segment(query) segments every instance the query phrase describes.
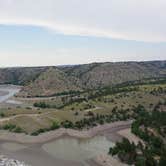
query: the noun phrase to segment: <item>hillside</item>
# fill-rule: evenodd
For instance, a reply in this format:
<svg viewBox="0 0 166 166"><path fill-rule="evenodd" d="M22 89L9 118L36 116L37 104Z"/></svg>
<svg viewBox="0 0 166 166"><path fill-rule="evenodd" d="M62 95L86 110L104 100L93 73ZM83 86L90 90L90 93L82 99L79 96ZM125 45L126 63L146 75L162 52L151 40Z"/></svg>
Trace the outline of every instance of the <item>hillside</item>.
<svg viewBox="0 0 166 166"><path fill-rule="evenodd" d="M8 84L23 85L27 84L31 81L35 79L39 74L45 70L45 67L19 67L21 68L17 67L19 68L6 68L0 69L0 84Z"/></svg>
<svg viewBox="0 0 166 166"><path fill-rule="evenodd" d="M18 96L30 96L28 97L37 96L50 96L59 93L67 92L72 91L76 91L82 89L86 90L87 89L102 88L100 87L110 86L127 82L146 79L162 77L166 77L166 61L149 61L145 62L119 62L113 63L109 62L103 63L93 63L89 64L68 66L48 67L40 67L18 68L10 68L0 69L0 84L7 84L5 83L20 85L24 85L24 87Z"/></svg>
<svg viewBox="0 0 166 166"><path fill-rule="evenodd" d="M104 63L96 63L81 65L70 67L63 68L63 69L68 75L78 77L81 83L82 83L83 87L87 89L87 88L91 89L96 88L118 84L130 81L141 80L146 78L165 77L166 75L166 61L155 61L151 62L130 62Z"/></svg>
<svg viewBox="0 0 166 166"><path fill-rule="evenodd" d="M33 81L28 85L24 87L18 95L19 96L25 96L25 97L29 96L33 97L40 96L51 96L58 93L73 91L77 91L81 89L73 82L76 81L73 77L73 80L72 77L68 77L63 71L61 71L55 67L50 67L42 73Z"/></svg>

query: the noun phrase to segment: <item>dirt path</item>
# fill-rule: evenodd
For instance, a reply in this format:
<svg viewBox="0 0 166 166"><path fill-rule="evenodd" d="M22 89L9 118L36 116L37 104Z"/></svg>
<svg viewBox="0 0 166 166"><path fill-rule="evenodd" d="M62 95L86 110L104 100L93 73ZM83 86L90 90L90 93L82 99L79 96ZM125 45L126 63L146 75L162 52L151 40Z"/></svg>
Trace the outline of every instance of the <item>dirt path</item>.
<svg viewBox="0 0 166 166"><path fill-rule="evenodd" d="M33 101L36 100L34 101L40 100L38 101L42 100L55 99L58 97L56 96L52 96L54 97L28 97L30 98L22 97L16 97L17 100L22 101Z"/></svg>
<svg viewBox="0 0 166 166"><path fill-rule="evenodd" d="M86 112L92 111L92 112L96 110L102 109L102 107L100 107L96 106L98 107L88 109L82 110Z"/></svg>
<svg viewBox="0 0 166 166"><path fill-rule="evenodd" d="M24 116L33 117L37 117L42 115L46 115L50 113L48 112L41 114L21 114L8 117L0 119L0 123L3 122L5 122L16 118Z"/></svg>

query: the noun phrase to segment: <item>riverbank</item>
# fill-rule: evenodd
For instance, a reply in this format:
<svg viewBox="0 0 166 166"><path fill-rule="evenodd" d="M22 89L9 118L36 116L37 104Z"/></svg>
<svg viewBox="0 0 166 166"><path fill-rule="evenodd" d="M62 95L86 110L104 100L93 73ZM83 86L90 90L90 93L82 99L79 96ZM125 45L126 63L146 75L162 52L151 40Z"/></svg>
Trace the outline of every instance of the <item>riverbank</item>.
<svg viewBox="0 0 166 166"><path fill-rule="evenodd" d="M68 160L56 157L59 155L57 155L53 156L45 151L43 148L44 145L49 144L56 140L56 139L60 138L60 143L65 136L67 136L78 139L78 142L83 139L83 141L87 139L89 139L96 136L101 135L105 136L107 139L114 143L120 140L122 137L119 133L119 131L122 131L130 128L132 121L118 121L120 122L115 122L110 124L100 125L96 127L92 128L88 130L78 131L79 130L67 129L61 128L54 131L47 132L37 136L33 136L22 134L12 133L5 131L0 130L0 149L7 157L16 159L20 161L23 161L33 166L42 166L41 163L45 165L52 166L52 163L56 163L57 166L84 166L83 162L78 161ZM108 153L106 152L96 156L97 157L90 158L88 162L87 161L88 166L116 166L123 165L120 161L115 158L106 154ZM63 144L59 143L58 146L63 145ZM66 146L70 144L68 142ZM97 145L101 145L98 142ZM109 146L108 144L108 148L109 150Z"/></svg>
<svg viewBox="0 0 166 166"><path fill-rule="evenodd" d="M88 130L84 130L80 131L72 129L68 129L62 128L52 131L40 134L41 135L35 136L28 135L21 133L12 133L7 131L1 130L0 131L0 140L10 141L20 143L29 143L33 144L38 143L42 143L47 142L52 140L57 139L65 135L73 137L82 139L87 138L91 138L97 135L103 134L114 133L127 128L130 128L132 121L118 121L120 122L109 123L111 124L100 125L95 127ZM113 141L117 141L113 138L113 134L111 140Z"/></svg>

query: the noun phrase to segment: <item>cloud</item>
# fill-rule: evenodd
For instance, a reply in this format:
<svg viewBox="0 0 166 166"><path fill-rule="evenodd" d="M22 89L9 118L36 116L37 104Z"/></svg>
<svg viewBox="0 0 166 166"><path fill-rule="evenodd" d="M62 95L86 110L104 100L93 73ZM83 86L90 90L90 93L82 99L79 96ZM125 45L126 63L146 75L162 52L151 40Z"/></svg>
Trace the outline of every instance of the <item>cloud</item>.
<svg viewBox="0 0 166 166"><path fill-rule="evenodd" d="M99 0L33 0L0 0L0 24L13 25L31 25L43 27L66 35L71 35L92 36L114 38L122 39L127 40L132 40L150 42L166 42L166 0Z"/></svg>

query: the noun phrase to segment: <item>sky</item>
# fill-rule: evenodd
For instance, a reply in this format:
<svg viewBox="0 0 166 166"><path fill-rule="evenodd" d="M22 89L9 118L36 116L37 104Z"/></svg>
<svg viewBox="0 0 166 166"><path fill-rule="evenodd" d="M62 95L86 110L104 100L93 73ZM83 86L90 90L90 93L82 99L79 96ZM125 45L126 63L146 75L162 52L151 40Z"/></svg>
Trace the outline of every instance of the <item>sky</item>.
<svg viewBox="0 0 166 166"><path fill-rule="evenodd" d="M166 0L0 0L0 67L17 66L40 66L57 65L80 64L95 62L101 62L132 61L165 60L166 60Z"/></svg>

